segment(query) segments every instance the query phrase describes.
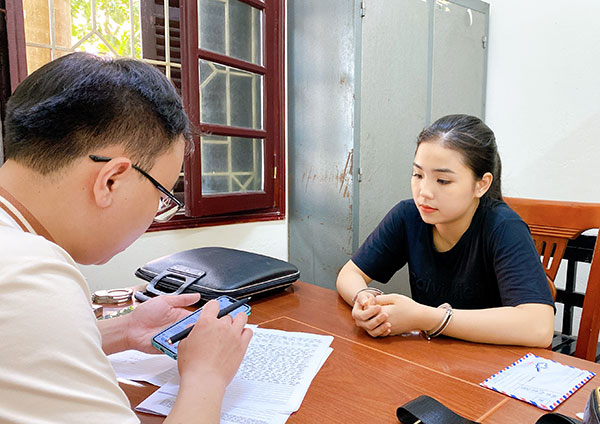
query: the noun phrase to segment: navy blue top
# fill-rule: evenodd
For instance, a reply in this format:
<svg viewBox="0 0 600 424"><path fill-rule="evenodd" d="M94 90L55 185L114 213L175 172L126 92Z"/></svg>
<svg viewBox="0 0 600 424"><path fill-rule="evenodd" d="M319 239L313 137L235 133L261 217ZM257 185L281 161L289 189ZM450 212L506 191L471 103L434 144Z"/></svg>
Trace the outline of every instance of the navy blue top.
<svg viewBox="0 0 600 424"><path fill-rule="evenodd" d="M502 201L482 198L469 227L452 249L442 253L436 250L433 243L433 226L423 221L412 199L400 202L390 211L353 256L352 260L369 278L386 284L394 273L408 263L412 298L423 305L436 306L448 301L456 309L477 309L504 306L514 306L525 303L538 303L554 305L544 270L527 226L521 218Z"/></svg>

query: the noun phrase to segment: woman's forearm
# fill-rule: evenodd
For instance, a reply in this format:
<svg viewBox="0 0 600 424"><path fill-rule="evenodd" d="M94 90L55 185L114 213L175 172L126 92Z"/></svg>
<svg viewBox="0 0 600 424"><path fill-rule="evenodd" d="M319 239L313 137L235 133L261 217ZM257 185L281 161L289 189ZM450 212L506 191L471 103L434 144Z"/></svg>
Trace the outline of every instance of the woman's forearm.
<svg viewBox="0 0 600 424"><path fill-rule="evenodd" d="M362 272L350 259L344 266L338 275L336 283L337 290L340 295L349 305L353 305L353 299L356 293L361 289L366 288L371 279Z"/></svg>
<svg viewBox="0 0 600 424"><path fill-rule="evenodd" d="M554 317L553 309L550 305L540 304L524 304L514 307L502 307L478 310L455 310L451 322L443 333L444 335L464 340L483 343L527 346L536 347L546 347L551 344L553 335Z"/></svg>

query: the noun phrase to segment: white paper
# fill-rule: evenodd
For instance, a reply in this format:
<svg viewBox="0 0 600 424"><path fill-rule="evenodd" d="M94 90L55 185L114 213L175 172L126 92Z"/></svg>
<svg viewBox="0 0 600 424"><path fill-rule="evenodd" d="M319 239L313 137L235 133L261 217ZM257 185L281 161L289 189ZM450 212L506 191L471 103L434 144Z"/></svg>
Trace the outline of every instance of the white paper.
<svg viewBox="0 0 600 424"><path fill-rule="evenodd" d="M220 424L284 424L288 419L290 414L267 410L261 411L233 407L229 408L224 407L221 414Z"/></svg>
<svg viewBox="0 0 600 424"><path fill-rule="evenodd" d="M144 381L157 386L161 386L177 375L177 364L175 360L163 354L149 354L135 350L128 350L112 354L108 356L110 362L118 378L123 378L138 381Z"/></svg>
<svg viewBox="0 0 600 424"><path fill-rule="evenodd" d="M250 412L256 416L263 414L263 418L257 419L257 423L279 424L285 422L290 414L298 410L311 382L332 351L329 346L334 337L311 334L256 328L247 352L237 373L227 389L224 397L221 423L240 422L240 414L250 420ZM164 385L140 404L135 410L163 415L167 415L174 403L179 387L178 376Z"/></svg>
<svg viewBox="0 0 600 424"><path fill-rule="evenodd" d="M224 403L246 408L255 408L258 404L262 408L292 413L298 409L310 384L324 361L331 351L329 346L333 340L333 336L323 336L307 333L296 333L265 329L259 329L254 334L245 357L233 380L227 388Z"/></svg>
<svg viewBox="0 0 600 424"><path fill-rule="evenodd" d="M225 424L284 424L288 419L290 414L283 413L276 411L247 409L224 405L222 409L220 423ZM157 415L165 416L169 414L175 402L178 385L173 385L171 382L167 387L159 388L155 393L138 405L136 410ZM170 392L175 391L175 394Z"/></svg>
<svg viewBox="0 0 600 424"><path fill-rule="evenodd" d="M553 410L596 374L592 372L565 365L529 353L517 361L484 381L481 385L510 396L528 402L546 410Z"/></svg>

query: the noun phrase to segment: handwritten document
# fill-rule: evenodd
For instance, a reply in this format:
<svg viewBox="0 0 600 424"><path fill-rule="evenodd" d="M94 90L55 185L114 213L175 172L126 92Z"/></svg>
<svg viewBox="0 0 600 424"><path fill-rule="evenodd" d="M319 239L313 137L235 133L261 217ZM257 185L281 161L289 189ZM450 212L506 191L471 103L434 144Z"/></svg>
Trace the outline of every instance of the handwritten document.
<svg viewBox="0 0 600 424"><path fill-rule="evenodd" d="M569 366L528 353L517 361L485 380L480 385L534 405L542 409L549 410L554 409L588 381L596 375L592 372Z"/></svg>
<svg viewBox="0 0 600 424"><path fill-rule="evenodd" d="M290 414L298 410L313 379L332 351L329 347L334 337L313 334L256 328L246 354L235 377L227 388L223 404L221 423L238 423L275 424L284 423ZM179 376L176 376L141 403L135 410L163 415L167 415L172 407L179 388Z"/></svg>

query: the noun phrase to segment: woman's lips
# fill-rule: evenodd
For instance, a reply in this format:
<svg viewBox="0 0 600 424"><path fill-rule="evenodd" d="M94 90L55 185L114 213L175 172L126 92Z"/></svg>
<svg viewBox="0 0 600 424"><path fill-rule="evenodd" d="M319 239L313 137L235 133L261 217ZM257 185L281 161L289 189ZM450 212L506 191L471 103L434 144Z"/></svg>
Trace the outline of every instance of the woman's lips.
<svg viewBox="0 0 600 424"><path fill-rule="evenodd" d="M420 210L425 213L432 213L438 210L427 205L419 205Z"/></svg>

